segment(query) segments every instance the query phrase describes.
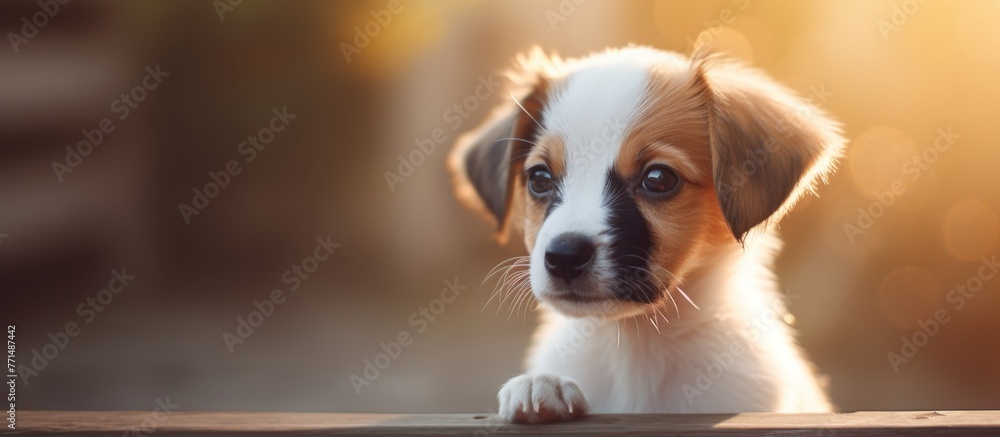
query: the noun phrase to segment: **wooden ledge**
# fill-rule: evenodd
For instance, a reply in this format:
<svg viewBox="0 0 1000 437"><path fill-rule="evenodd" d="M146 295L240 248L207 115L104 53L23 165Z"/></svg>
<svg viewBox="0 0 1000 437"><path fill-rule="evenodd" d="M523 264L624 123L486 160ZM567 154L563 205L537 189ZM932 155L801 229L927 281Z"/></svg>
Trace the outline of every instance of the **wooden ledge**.
<svg viewBox="0 0 1000 437"><path fill-rule="evenodd" d="M93 436L154 435L165 436L243 435L258 436L298 435L470 435L479 436L521 434L570 435L598 435L632 433L644 434L657 433L694 436L715 435L740 436L776 435L785 436L807 436L916 435L1000 436L1000 411L872 412L821 414L793 414L751 413L727 415L592 415L578 422L544 425L513 425L500 423L495 415L457 414L352 414L318 413L189 412L155 413L148 411L22 411L17 413L17 430L12 432L5 426L4 435L78 435Z"/></svg>

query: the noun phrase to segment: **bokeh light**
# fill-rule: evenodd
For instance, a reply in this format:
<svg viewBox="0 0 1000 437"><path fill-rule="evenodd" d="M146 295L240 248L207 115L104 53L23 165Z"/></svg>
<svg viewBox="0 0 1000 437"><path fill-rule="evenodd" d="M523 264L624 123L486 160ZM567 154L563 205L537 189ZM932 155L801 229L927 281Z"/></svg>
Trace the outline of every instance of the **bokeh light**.
<svg viewBox="0 0 1000 437"><path fill-rule="evenodd" d="M570 59L634 43L688 54L698 40L753 66L842 123L848 146L836 172L777 224L784 246L775 258L774 277L787 299L802 348L829 380L832 399L843 410L1000 409L1000 280L984 281L982 290L897 374L884 358L939 308L954 308L948 292L971 277L1000 247L1000 122L1000 1L830 0L427 0L398 2L402 10L385 15L389 0L297 2L275 0L243 1L221 20L211 2L101 0L69 3L25 46L0 48L0 284L5 299L0 311L16 318L25 357L74 317L75 306L107 285L107 272L124 265L140 279L18 395L23 409L137 409L165 393L183 400L184 410L304 411L478 413L495 408L496 387L522 368L538 312L506 323L478 284L496 263L525 253L517 234L506 247L494 243L491 225L456 202L444 160L457 137L476 126L510 96L500 87L481 99L474 91L533 45ZM281 281L284 270L307 254L318 235L333 235L344 247L233 355L219 338ZM470 287L361 397L347 380L387 341L409 326L408 316L439 295L442 280L457 278ZM160 65L172 74L61 183L53 174L51 163L67 159L66 149L110 112L109 103L133 87L147 66ZM236 147L265 124L273 109L287 106L298 117L189 224L180 219L177 208L231 159L242 159ZM385 181L434 129L444 129L444 138L398 186L390 188ZM39 6L38 0L0 1L0 32L18 32ZM914 163L948 129L961 136L923 168ZM348 60L342 50L368 28L371 32ZM477 105L453 123L454 105L471 99ZM896 183L906 190L888 200L882 194ZM903 3L920 6L901 17L895 12Z"/></svg>
<svg viewBox="0 0 1000 437"><path fill-rule="evenodd" d="M718 27L703 30L695 40L694 51L705 47L710 47L735 59L741 60L747 65L754 65L754 59L753 49L750 43L742 33L734 29L727 27Z"/></svg>
<svg viewBox="0 0 1000 437"><path fill-rule="evenodd" d="M880 191L890 190L893 182L909 183L903 179L903 170L905 163L911 160L918 152L914 142L903 132L898 129L886 126L878 126L865 130L852 141L847 162L853 179L860 193L874 200Z"/></svg>
<svg viewBox="0 0 1000 437"><path fill-rule="evenodd" d="M1000 221L992 209L979 199L966 199L956 203L948 209L941 226L941 237L948 254L962 261L973 261L995 252L1000 231Z"/></svg>

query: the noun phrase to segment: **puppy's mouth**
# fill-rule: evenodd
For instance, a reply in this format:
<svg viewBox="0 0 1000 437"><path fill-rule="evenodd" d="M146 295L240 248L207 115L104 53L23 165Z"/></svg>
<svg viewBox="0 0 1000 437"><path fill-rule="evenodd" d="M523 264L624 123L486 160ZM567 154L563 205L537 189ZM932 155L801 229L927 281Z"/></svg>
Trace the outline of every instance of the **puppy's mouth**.
<svg viewBox="0 0 1000 437"><path fill-rule="evenodd" d="M545 298L557 301L562 301L576 303L597 303L611 300L611 298L603 296L597 296L590 293L579 292L571 290L569 291L561 291L551 292L545 295Z"/></svg>
<svg viewBox="0 0 1000 437"><path fill-rule="evenodd" d="M637 300L633 285L617 285L602 283L575 284L571 287L564 284L554 284L536 293L538 298L556 311L566 316L580 318L590 318L617 319L645 312L648 306L657 304L661 301L663 293L657 290L655 297L651 296ZM652 295L650 290L646 295Z"/></svg>

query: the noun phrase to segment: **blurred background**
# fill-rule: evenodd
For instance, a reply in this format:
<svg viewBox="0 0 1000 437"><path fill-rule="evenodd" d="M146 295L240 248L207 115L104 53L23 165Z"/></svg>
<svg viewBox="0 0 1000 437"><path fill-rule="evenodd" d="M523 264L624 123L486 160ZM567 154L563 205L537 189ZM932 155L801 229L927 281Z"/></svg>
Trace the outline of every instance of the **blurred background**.
<svg viewBox="0 0 1000 437"><path fill-rule="evenodd" d="M0 29L7 37L0 51L0 286L3 324L14 324L21 368L18 389L20 409L150 409L167 397L182 410L240 410L370 412L480 412L495 409L495 388L520 370L538 312L514 315L487 302L492 286L478 287L493 265L524 252L517 236L506 248L495 245L490 225L455 201L443 161L455 137L479 123L507 94L476 89L533 44L570 58L635 42L684 53L708 41L773 76L844 122L850 150L832 182L799 205L780 227L787 245L776 266L805 349L829 380L832 398L842 410L1000 408L1000 281L978 276L982 265L999 250L1000 54L1000 2L726 0L704 1L354 1L244 1L78 1L70 2L4 1L0 7ZM367 384L352 382L402 331L411 334L411 343ZM277 288L287 298L240 343L227 338ZM286 275L327 237L340 245L327 260L302 266L313 270L294 292ZM451 304L432 303L454 279L467 289ZM927 338L914 334L942 309L949 319ZM104 292L115 271L134 276L120 293ZM231 162L240 168L220 190L207 187ZM67 323L75 323L79 333L61 342ZM240 143L259 135L262 151ZM274 125L275 110L295 115ZM924 345L906 352L903 337ZM892 365L889 352L908 359Z"/></svg>

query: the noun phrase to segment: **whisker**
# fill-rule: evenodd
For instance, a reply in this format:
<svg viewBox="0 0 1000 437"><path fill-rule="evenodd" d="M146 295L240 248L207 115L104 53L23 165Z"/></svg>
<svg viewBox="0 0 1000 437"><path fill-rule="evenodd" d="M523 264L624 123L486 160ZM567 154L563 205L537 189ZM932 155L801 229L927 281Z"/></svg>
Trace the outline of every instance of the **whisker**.
<svg viewBox="0 0 1000 437"><path fill-rule="evenodd" d="M512 271L517 273L516 268L528 266L530 263L518 261L506 268L503 274L500 278L500 282L506 282L511 274Z"/></svg>
<svg viewBox="0 0 1000 437"><path fill-rule="evenodd" d="M661 312L658 306L655 306L654 309L662 318L663 316L664 321L669 324L670 323L668 318Z"/></svg>
<svg viewBox="0 0 1000 437"><path fill-rule="evenodd" d="M515 314L520 314L520 308L522 304L528 302L532 295L530 288L526 279L522 279L517 286L518 288L518 293L519 297L514 306Z"/></svg>
<svg viewBox="0 0 1000 437"><path fill-rule="evenodd" d="M670 289L671 287L666 285L658 276L648 269L638 266L629 266L628 269L638 272L647 274L651 281L656 283L651 285L642 284L639 290L633 281L629 281L625 284L634 290L641 292L651 292L655 293L650 287L655 286L657 290L662 290L673 306L676 313L680 318L679 307ZM690 304L696 309L701 310L682 289L677 285L675 287ZM682 282L678 277L667 269L661 266L653 265L653 267L664 272L677 279L678 283ZM626 254L625 257L632 257L645 261L645 259L635 254ZM665 318L663 319L669 323L669 319L661 312L659 313ZM655 308L658 312L660 308Z"/></svg>
<svg viewBox="0 0 1000 437"><path fill-rule="evenodd" d="M516 309L520 307L521 303L531 293L526 289L521 288L518 292L518 296L514 304L512 305L510 313L505 323L511 319L515 313Z"/></svg>
<svg viewBox="0 0 1000 437"><path fill-rule="evenodd" d="M516 256L507 259L499 263L492 269L490 271L484 279L481 284L481 286L485 284L490 278L496 274L505 267L505 264L511 261L514 261L513 265L517 263L517 261L529 257L527 256Z"/></svg>
<svg viewBox="0 0 1000 437"><path fill-rule="evenodd" d="M523 316L523 320L526 321L528 316L529 310L531 303L535 301L536 300L534 294L529 292L527 297L523 306L524 310Z"/></svg>
<svg viewBox="0 0 1000 437"><path fill-rule="evenodd" d="M512 301L510 313L507 320L510 320L520 306L521 302L529 295L531 295L529 277L526 275L522 275L515 283L511 285L512 294L516 296L514 300Z"/></svg>
<svg viewBox="0 0 1000 437"><path fill-rule="evenodd" d="M508 292L502 296L497 309L495 312L494 316L500 315L499 314L499 313L507 299L509 297L513 294L515 294L513 291L508 289ZM515 295L515 297L511 299L512 301L517 298L516 297Z"/></svg>
<svg viewBox="0 0 1000 437"><path fill-rule="evenodd" d="M659 277L655 276L652 272L647 269L637 268L648 273L656 282L657 290L662 290L663 292L671 302L675 308L675 312L680 318L679 310L676 301L672 295L670 287L662 282ZM654 306L654 310L656 310L664 319L669 324L669 319L660 311L658 306Z"/></svg>
<svg viewBox="0 0 1000 437"><path fill-rule="evenodd" d="M660 293L656 292L662 289L662 290L666 290L668 287L664 284L660 278L656 276L653 272L647 269L640 267L628 267L638 272L647 274L649 278L653 279L655 282L655 284L650 284L643 287L643 290L647 291L655 297Z"/></svg>
<svg viewBox="0 0 1000 437"><path fill-rule="evenodd" d="M650 317L648 319L654 327L658 334L661 334L660 330L654 318Z"/></svg>
<svg viewBox="0 0 1000 437"><path fill-rule="evenodd" d="M502 308L503 303L506 299L506 297L512 289L513 283L517 283L517 278L521 278L517 275L526 274L528 270L515 271L513 275L511 273L512 270L518 267L523 267L527 264L516 264L510 266L501 277L498 283L501 298L500 305L497 312ZM506 295L502 292L505 288L508 292Z"/></svg>
<svg viewBox="0 0 1000 437"><path fill-rule="evenodd" d="M538 147L542 147L541 145L535 142L530 141L526 139L514 137L508 137L506 138L502 138L497 140L497 142L507 140L521 141Z"/></svg>
<svg viewBox="0 0 1000 437"><path fill-rule="evenodd" d="M672 304L675 309L675 313L677 314L679 320L680 316L679 311L679 309L677 304L668 287L667 289L665 289L667 295Z"/></svg>
<svg viewBox="0 0 1000 437"><path fill-rule="evenodd" d="M516 305L520 305L523 295L531 295L531 289L528 277L524 277L520 279L515 284L510 287L515 290L515 293L518 298L514 303Z"/></svg>
<svg viewBox="0 0 1000 437"><path fill-rule="evenodd" d="M510 93L509 95L516 105L544 132L548 133L548 132L541 123L538 122L523 106L518 100L518 99L514 97L513 93Z"/></svg>
<svg viewBox="0 0 1000 437"><path fill-rule="evenodd" d="M498 315L503 306L504 302L506 302L508 297L510 297L513 292L513 280L509 279L506 274L502 278L502 283L498 291L500 292L500 301L495 315ZM508 292L506 293L502 292L505 290Z"/></svg>
<svg viewBox="0 0 1000 437"><path fill-rule="evenodd" d="M661 270L663 271L678 281L679 284L682 284L683 282L679 277L669 270L661 266L657 265L656 267Z"/></svg>
<svg viewBox="0 0 1000 437"><path fill-rule="evenodd" d="M667 269L661 266L653 266L656 268L665 272L673 277L677 279L678 283L675 287L685 299L689 303L696 309L700 311L700 307L696 304L693 301L680 287L679 284L684 283L675 274L671 272ZM669 296L669 288L667 288L668 294ZM676 308L676 302L675 305ZM679 316L679 310L678 313Z"/></svg>
<svg viewBox="0 0 1000 437"><path fill-rule="evenodd" d="M511 164L515 162L523 159L530 155L533 152L529 149L516 154L511 155L508 159L506 159L500 163L499 168L504 169L509 169ZM527 141L527 140L516 138L517 140Z"/></svg>
<svg viewBox="0 0 1000 437"><path fill-rule="evenodd" d="M700 311L700 309L691 299L678 285L677 289L686 300L696 309Z"/></svg>
<svg viewBox="0 0 1000 437"><path fill-rule="evenodd" d="M481 310L481 312L485 310L495 297L499 295L501 299L500 298L500 302L501 306L505 295L502 294L503 288L502 286L498 286L491 295L486 303Z"/></svg>
<svg viewBox="0 0 1000 437"><path fill-rule="evenodd" d="M482 287L489 279L502 271L505 272L498 280L493 292L486 303L481 310L482 313L485 309L498 294L501 299L501 306L504 299L503 291L508 284L509 276L512 270L518 267L526 266L530 264L530 260L528 256L516 256L502 261L489 272L479 287Z"/></svg>
<svg viewBox="0 0 1000 437"><path fill-rule="evenodd" d="M505 323L509 321L512 316L515 302L520 298L520 290L518 290L509 292L508 294L513 296L510 303L509 307L508 316L505 321ZM498 308L497 314L499 310L503 308Z"/></svg>
<svg viewBox="0 0 1000 437"><path fill-rule="evenodd" d="M617 337L616 342L616 351L618 351L620 346L621 330L621 329L618 318L617 320L616 318Z"/></svg>

